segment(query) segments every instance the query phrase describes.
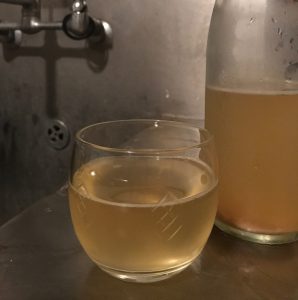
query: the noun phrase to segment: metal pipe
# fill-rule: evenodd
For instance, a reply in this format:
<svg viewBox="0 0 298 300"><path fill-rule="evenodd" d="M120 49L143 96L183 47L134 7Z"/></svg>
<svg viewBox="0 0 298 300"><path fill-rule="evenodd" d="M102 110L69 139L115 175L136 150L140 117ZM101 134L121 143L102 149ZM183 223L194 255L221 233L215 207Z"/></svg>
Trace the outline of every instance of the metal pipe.
<svg viewBox="0 0 298 300"><path fill-rule="evenodd" d="M87 4L85 0L74 0L72 6L72 12L71 17L68 24L68 29L74 33L76 35L81 35L85 33L89 25L89 17L87 13Z"/></svg>
<svg viewBox="0 0 298 300"><path fill-rule="evenodd" d="M10 23L6 22L4 23L0 23L0 33L1 31L14 30L21 29L21 24L15 23Z"/></svg>
<svg viewBox="0 0 298 300"><path fill-rule="evenodd" d="M0 3L5 3L9 4L22 5L22 17L20 23L8 22L0 22L0 32L1 42L5 41L19 46L21 43L22 33L33 34L43 30L63 30L67 36L73 39L78 40L86 39L92 36L93 42L103 43L110 46L112 38L112 32L109 24L93 18L88 15L87 10L87 5L86 0L73 0L72 8L72 12L64 17L63 22L41 22L40 15L41 10L40 6L41 0L0 0Z"/></svg>
<svg viewBox="0 0 298 300"><path fill-rule="evenodd" d="M36 22L31 25L33 30L62 30L62 22L50 22L52 23L44 22ZM27 29L29 28L24 28L21 24L15 23L8 23L4 22L6 23L0 23L0 33L1 31L14 30L22 30Z"/></svg>
<svg viewBox="0 0 298 300"><path fill-rule="evenodd" d="M0 3L4 3L17 5L30 6L36 6L39 1L35 0L0 0Z"/></svg>
<svg viewBox="0 0 298 300"><path fill-rule="evenodd" d="M62 30L62 22L54 22L48 23L44 22L40 22L37 24L37 28L40 30Z"/></svg>

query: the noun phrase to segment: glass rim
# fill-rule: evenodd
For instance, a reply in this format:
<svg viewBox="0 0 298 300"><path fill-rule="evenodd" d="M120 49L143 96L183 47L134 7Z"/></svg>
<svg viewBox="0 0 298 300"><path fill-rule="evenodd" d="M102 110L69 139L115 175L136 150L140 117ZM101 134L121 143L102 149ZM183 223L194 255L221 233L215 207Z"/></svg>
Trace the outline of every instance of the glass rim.
<svg viewBox="0 0 298 300"><path fill-rule="evenodd" d="M208 130L199 126L189 123L181 121L176 121L161 119L124 119L122 120L117 120L100 122L89 125L82 128L76 133L75 137L76 141L86 145L97 150L108 152L120 153L133 154L146 154L159 153L164 154L168 153L183 152L196 148L200 148L209 144L213 141L214 137ZM195 129L205 133L207 137L204 141L195 143L192 145L188 146L164 149L156 148L123 148L109 147L98 144L93 143L83 138L82 135L86 131L95 127L102 126L113 125L111 124L124 123L128 124L130 123L134 124L149 123L161 123L168 124L172 126L177 126L183 128Z"/></svg>

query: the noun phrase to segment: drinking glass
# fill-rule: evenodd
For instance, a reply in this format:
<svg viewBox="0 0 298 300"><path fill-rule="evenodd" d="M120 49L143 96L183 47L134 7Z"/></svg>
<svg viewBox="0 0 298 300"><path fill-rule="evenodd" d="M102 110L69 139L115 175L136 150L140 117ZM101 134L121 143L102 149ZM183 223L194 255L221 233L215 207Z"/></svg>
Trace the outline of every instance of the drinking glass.
<svg viewBox="0 0 298 300"><path fill-rule="evenodd" d="M185 269L201 252L209 236L214 223L217 207L217 198L216 189L218 181L217 161L212 137L205 129L179 122L156 120L125 120L94 124L77 132L72 164L69 192L69 201L72 220L77 237L88 256L104 271L115 277L128 281L143 282L151 282L165 279Z"/></svg>

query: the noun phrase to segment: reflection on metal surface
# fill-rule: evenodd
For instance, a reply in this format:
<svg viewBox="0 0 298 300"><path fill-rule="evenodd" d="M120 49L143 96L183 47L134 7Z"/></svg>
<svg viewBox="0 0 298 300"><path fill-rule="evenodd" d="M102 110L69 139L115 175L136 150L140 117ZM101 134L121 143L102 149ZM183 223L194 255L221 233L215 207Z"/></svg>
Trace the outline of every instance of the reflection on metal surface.
<svg viewBox="0 0 298 300"><path fill-rule="evenodd" d="M35 202L39 198L55 191L67 180L71 149L70 145L61 151L54 151L49 145L46 138L47 120L52 119L64 120L72 133L91 123L108 120L135 118L160 118L185 121L203 117L204 81L204 63L205 41L213 3L205 0L193 1L172 0L171 5L166 1L148 1L130 0L120 1L88 0L90 14L107 20L112 25L115 32L114 51L108 51L97 44L92 45L92 38L77 42L68 38L60 31L47 31L32 35L23 34L23 47L14 48L6 44L0 45L0 66L1 72L0 87L1 93L0 128L7 128L6 123L10 123L10 129L7 134L0 130L0 156L1 170L5 176L1 177L0 188L1 193L0 218L1 223ZM42 15L45 21L62 20L72 2L68 0L43 0L42 5ZM19 20L19 7L0 3L0 19L14 22ZM169 99L164 96L167 88L171 94Z"/></svg>
<svg viewBox="0 0 298 300"><path fill-rule="evenodd" d="M204 299L222 299L234 300L245 299L256 300L263 299L278 300L282 299L297 300L298 292L297 280L298 256L298 243L276 246L257 245L236 239L222 232L215 228L202 254L190 267L177 276L162 283L152 284L129 284L113 278L103 272L90 261L78 243L74 235L69 216L67 198L55 195L41 201L0 229L0 261L2 262L0 272L1 300L23 300L58 299L95 300L99 299L120 300L142 299L147 300L156 299L187 300ZM46 207L51 207L57 214L42 214Z"/></svg>
<svg viewBox="0 0 298 300"><path fill-rule="evenodd" d="M218 228L232 235L236 236L241 239L252 242L262 244L275 245L280 244L291 243L297 241L298 241L298 234L297 232L277 234L263 234L245 231L240 229L238 229L223 222L217 219L215 223Z"/></svg>

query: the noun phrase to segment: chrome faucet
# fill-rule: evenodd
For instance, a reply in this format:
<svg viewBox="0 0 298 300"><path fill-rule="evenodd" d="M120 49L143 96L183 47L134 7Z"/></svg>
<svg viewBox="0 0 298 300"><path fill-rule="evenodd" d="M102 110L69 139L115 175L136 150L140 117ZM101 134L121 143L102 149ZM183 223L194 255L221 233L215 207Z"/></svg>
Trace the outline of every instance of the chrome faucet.
<svg viewBox="0 0 298 300"><path fill-rule="evenodd" d="M21 28L23 32L28 33L34 33L38 31L39 30L35 27L37 23L40 18L40 0L0 0L0 3L4 3L16 5L22 5L22 15L21 24L18 25L13 23L0 23L0 31L3 24L4 30L8 30L10 29L6 27L13 27L17 29Z"/></svg>
<svg viewBox="0 0 298 300"><path fill-rule="evenodd" d="M5 3L9 4L22 5L24 7L39 7L40 3L40 1L38 0L0 0L0 3Z"/></svg>
<svg viewBox="0 0 298 300"><path fill-rule="evenodd" d="M89 17L87 13L87 4L85 0L74 0L72 6L72 14L70 15L69 26L69 27L74 34L81 35L85 33L88 28L91 19Z"/></svg>
<svg viewBox="0 0 298 300"><path fill-rule="evenodd" d="M37 2L40 2L37 0L1 0L0 2L3 3L13 4L26 5L24 6L28 5L31 6L29 5L33 5Z"/></svg>
<svg viewBox="0 0 298 300"><path fill-rule="evenodd" d="M40 0L0 0L0 3L4 3L22 6L22 17L20 23L0 22L0 41L5 42L13 43L19 46L21 43L23 33L32 34L39 32L41 30L63 30L68 37L77 40L86 39L92 36L92 40L97 39L98 42L111 45L112 35L112 30L110 26L107 22L89 16L87 10L87 0L73 0L71 13L65 16L63 20L58 22L42 22L40 18L41 12L41 5Z"/></svg>

